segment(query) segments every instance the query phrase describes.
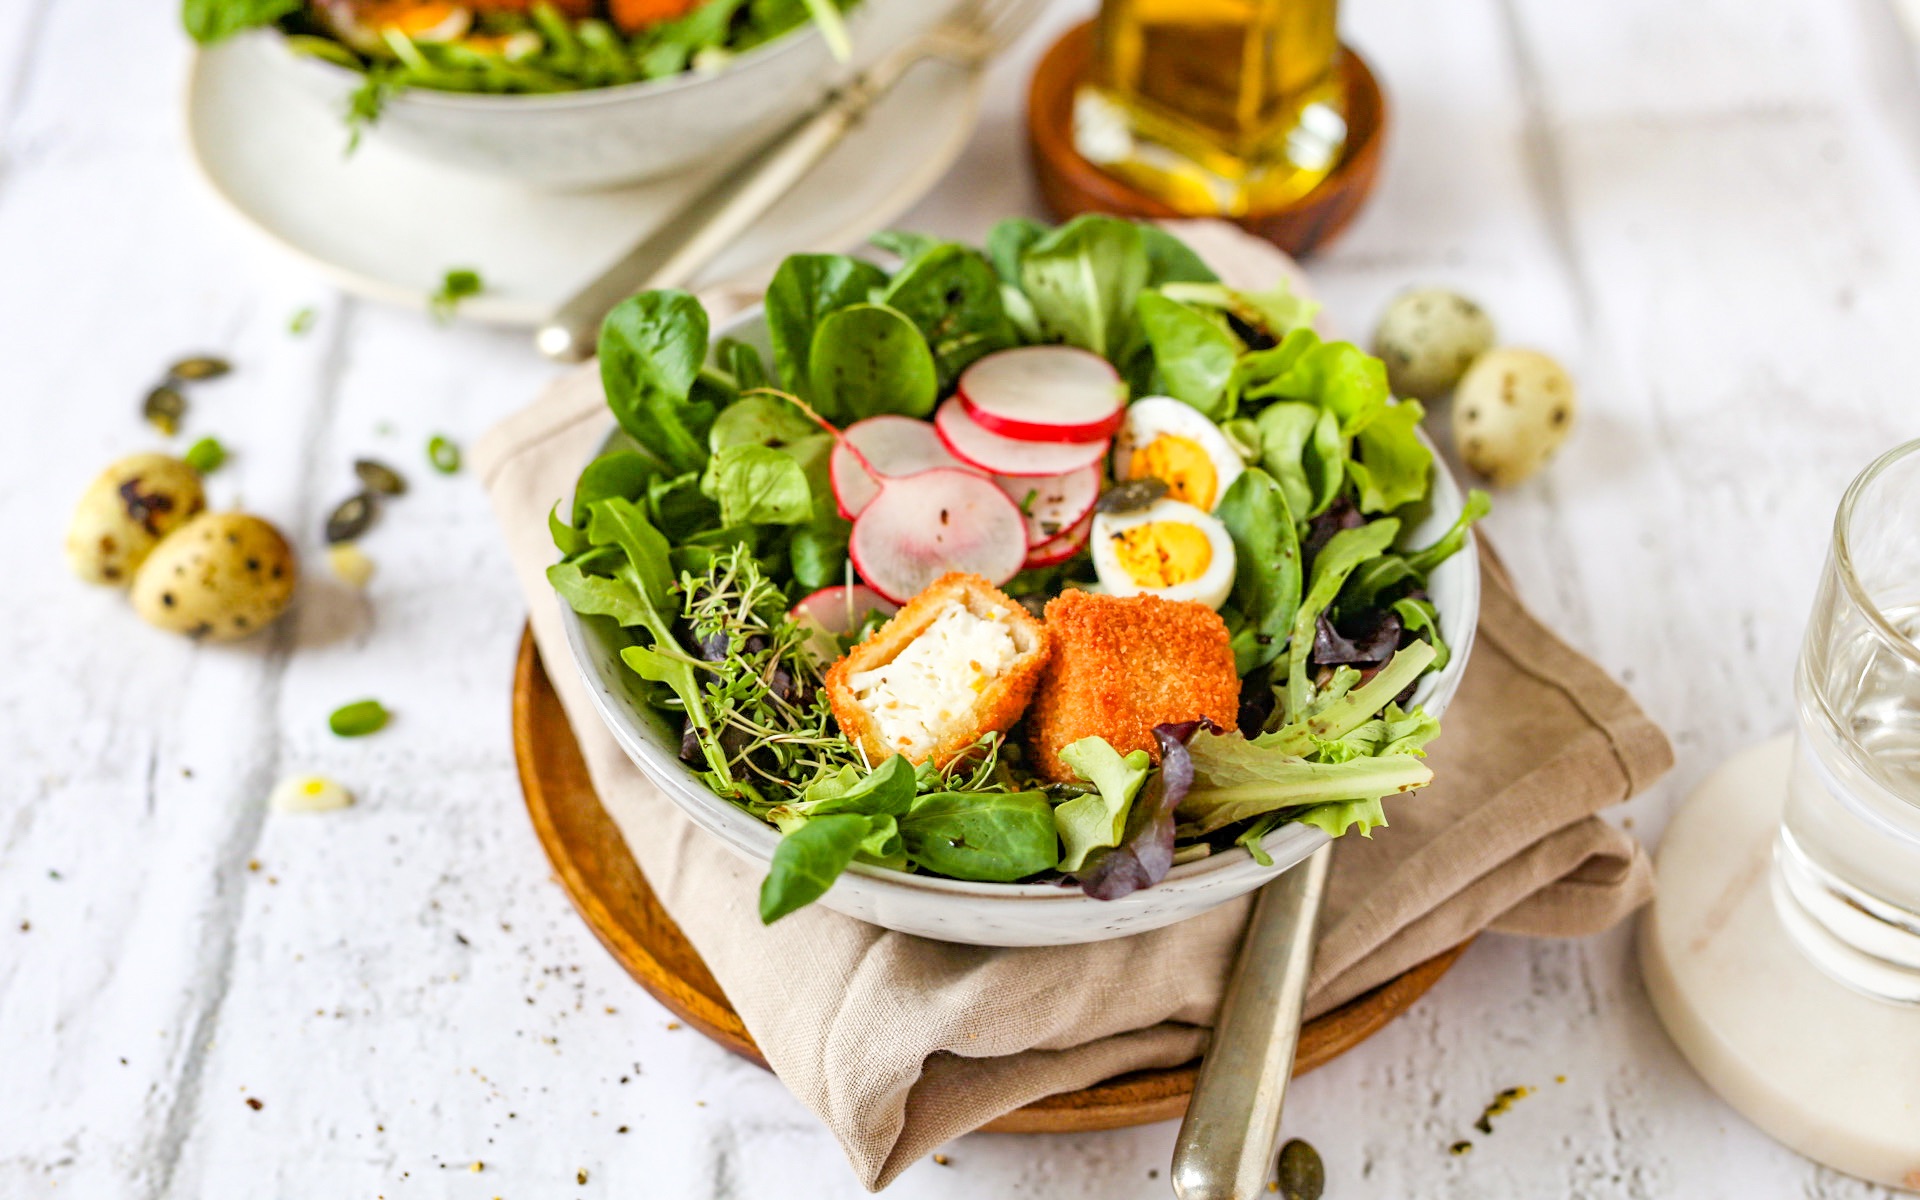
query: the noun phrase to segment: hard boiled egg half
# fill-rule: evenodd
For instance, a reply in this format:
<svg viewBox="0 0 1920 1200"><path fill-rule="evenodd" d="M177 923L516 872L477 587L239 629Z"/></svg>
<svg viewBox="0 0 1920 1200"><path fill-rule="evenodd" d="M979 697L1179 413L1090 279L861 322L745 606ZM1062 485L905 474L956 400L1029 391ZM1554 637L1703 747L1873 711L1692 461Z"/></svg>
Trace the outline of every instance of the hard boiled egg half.
<svg viewBox="0 0 1920 1200"><path fill-rule="evenodd" d="M1236 558L1231 536L1220 521L1190 504L1164 498L1141 510L1117 514L1097 513L1093 520L1089 544L1101 588L1113 596L1152 595L1171 601L1197 601L1217 610L1229 596L1235 579Z"/></svg>
<svg viewBox="0 0 1920 1200"><path fill-rule="evenodd" d="M1129 406L1115 441L1113 456L1114 477L1120 483L1149 477L1161 479L1168 485L1168 497L1210 513L1233 481L1244 471L1242 459L1219 427L1193 407L1167 396L1146 397Z"/></svg>

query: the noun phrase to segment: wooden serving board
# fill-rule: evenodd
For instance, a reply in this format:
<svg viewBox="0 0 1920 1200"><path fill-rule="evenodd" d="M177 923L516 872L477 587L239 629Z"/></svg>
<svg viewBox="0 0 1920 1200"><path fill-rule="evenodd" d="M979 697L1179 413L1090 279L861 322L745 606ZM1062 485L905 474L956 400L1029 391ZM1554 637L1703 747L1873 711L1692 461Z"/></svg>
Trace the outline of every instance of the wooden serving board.
<svg viewBox="0 0 1920 1200"><path fill-rule="evenodd" d="M634 979L673 1014L727 1049L764 1066L764 1058L704 962L656 898L595 793L580 749L529 632L523 634L515 670L512 720L517 764L533 826L561 883L593 932ZM985 1126L995 1132L1081 1132L1125 1127L1181 1116L1192 1088L1197 1064L1129 1073L1082 1090L1042 1098ZM1314 1069L1361 1042L1408 1008L1444 974L1465 949L1463 944L1413 968L1398 978L1306 1024L1300 1038L1295 1074Z"/></svg>

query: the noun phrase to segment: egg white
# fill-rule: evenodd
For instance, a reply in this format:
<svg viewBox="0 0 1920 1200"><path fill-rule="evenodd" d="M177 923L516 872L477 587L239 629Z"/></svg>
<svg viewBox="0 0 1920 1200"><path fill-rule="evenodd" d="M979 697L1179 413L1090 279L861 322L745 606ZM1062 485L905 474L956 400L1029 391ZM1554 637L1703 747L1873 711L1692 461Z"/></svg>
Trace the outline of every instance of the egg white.
<svg viewBox="0 0 1920 1200"><path fill-rule="evenodd" d="M1167 396L1145 397L1130 405L1114 442L1113 465L1115 479L1123 481L1132 478L1131 461L1134 454L1162 435L1179 437L1197 444L1209 459L1216 476L1216 487L1210 511L1244 470L1243 460L1228 438L1214 422L1186 403Z"/></svg>
<svg viewBox="0 0 1920 1200"><path fill-rule="evenodd" d="M1225 526L1217 519L1186 503L1163 498L1143 510L1118 514L1098 513L1094 518L1089 542L1097 577L1106 592L1116 596L1153 595L1171 601L1198 601L1217 611L1230 595L1235 578L1236 558L1233 541ZM1191 526L1206 535L1211 555L1207 568L1196 578L1163 588L1146 587L1136 582L1121 563L1112 539L1128 530L1151 522L1167 522Z"/></svg>

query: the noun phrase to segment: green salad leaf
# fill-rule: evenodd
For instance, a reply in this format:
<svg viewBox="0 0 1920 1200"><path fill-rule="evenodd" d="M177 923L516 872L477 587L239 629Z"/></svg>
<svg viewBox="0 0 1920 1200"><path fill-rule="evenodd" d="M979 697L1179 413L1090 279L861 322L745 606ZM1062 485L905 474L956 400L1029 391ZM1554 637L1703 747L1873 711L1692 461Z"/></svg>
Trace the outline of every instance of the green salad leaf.
<svg viewBox="0 0 1920 1200"><path fill-rule="evenodd" d="M842 813L811 818L784 834L777 845L760 889L759 914L763 924L770 924L822 897L864 848L880 849L899 835L895 817L888 815L871 816L854 813Z"/></svg>
<svg viewBox="0 0 1920 1200"><path fill-rule="evenodd" d="M1131 344L1136 300L1148 281L1150 266L1140 225L1099 214L1078 217L1026 246L1020 258L1020 281L1045 336L1100 354L1120 364Z"/></svg>
<svg viewBox="0 0 1920 1200"><path fill-rule="evenodd" d="M1137 313L1142 331L1147 338L1167 394L1192 406L1213 421L1221 421L1230 414L1229 384L1243 346L1224 324L1193 307L1151 290L1138 293Z"/></svg>
<svg viewBox="0 0 1920 1200"><path fill-rule="evenodd" d="M926 339L908 316L883 304L857 303L829 313L817 325L809 355L809 398L824 418L843 425L885 412L924 418L932 412L939 393L939 371Z"/></svg>
<svg viewBox="0 0 1920 1200"><path fill-rule="evenodd" d="M986 354L1020 344L1018 333L1006 312L999 280L992 265L977 251L956 242L928 242L907 258L882 295L883 302L915 323L931 352L937 368L939 393L948 392L966 367Z"/></svg>
<svg viewBox="0 0 1920 1200"><path fill-rule="evenodd" d="M1059 860L1059 844L1052 807L1041 791L1015 792L941 792L919 797L898 824L908 858L919 867L956 879L991 882L1012 882L1054 868Z"/></svg>
<svg viewBox="0 0 1920 1200"><path fill-rule="evenodd" d="M267 26L300 10L306 0L184 0L182 7L182 23L194 41L203 45L214 44L245 30Z"/></svg>
<svg viewBox="0 0 1920 1200"><path fill-rule="evenodd" d="M776 375L787 391L807 397L811 381L811 353L817 327L828 314L853 304L865 302L887 286L887 274L872 263L842 255L806 254L788 256L769 283L764 304Z"/></svg>
<svg viewBox="0 0 1920 1200"><path fill-rule="evenodd" d="M791 455L764 445L738 444L726 447L712 457L702 489L718 503L722 526L789 525L805 523L813 514L812 494L802 467Z"/></svg>
<svg viewBox="0 0 1920 1200"><path fill-rule="evenodd" d="M1236 568L1232 602L1245 622L1232 639L1238 673L1242 676L1277 659L1285 648L1301 603L1303 576L1298 530L1283 487L1258 467L1245 469L1220 498L1214 514L1226 527L1235 544Z"/></svg>
<svg viewBox="0 0 1920 1200"><path fill-rule="evenodd" d="M1057 866L1065 873L1080 871L1091 851L1118 846L1124 834L1129 806L1148 777L1153 763L1145 751L1135 750L1122 757L1103 737L1089 737L1070 744L1060 751L1060 758L1082 779L1094 784L1096 791L1064 802L1053 810L1054 822L1065 851Z"/></svg>
<svg viewBox="0 0 1920 1200"><path fill-rule="evenodd" d="M1308 589L1296 612L1288 649L1287 693L1289 717L1304 710L1312 695L1306 671L1318 617L1331 605L1350 574L1363 563L1385 552L1399 532L1399 520L1387 518L1337 532L1314 558Z"/></svg>
<svg viewBox="0 0 1920 1200"><path fill-rule="evenodd" d="M716 415L712 405L694 397L694 388L707 353L708 317L698 300L685 291L657 291L638 294L617 305L605 318L599 340L600 370L609 407L624 431L676 473L699 469L707 461L706 439Z"/></svg>

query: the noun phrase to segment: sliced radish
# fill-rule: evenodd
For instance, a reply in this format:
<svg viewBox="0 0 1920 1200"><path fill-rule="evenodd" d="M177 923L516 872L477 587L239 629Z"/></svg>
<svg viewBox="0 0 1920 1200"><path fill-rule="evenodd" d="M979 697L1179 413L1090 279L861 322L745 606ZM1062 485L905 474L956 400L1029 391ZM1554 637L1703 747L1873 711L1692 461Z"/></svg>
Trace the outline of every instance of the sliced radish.
<svg viewBox="0 0 1920 1200"><path fill-rule="evenodd" d="M1019 572L1026 558L1025 520L1016 504L991 480L961 468L937 468L889 481L855 519L849 546L850 559L862 579L885 598L903 604L948 571L974 572L999 585Z"/></svg>
<svg viewBox="0 0 1920 1200"><path fill-rule="evenodd" d="M1030 549L1023 570L1051 566L1071 558L1085 547L1090 536L1094 514L1090 511L1082 519L1060 536Z"/></svg>
<svg viewBox="0 0 1920 1200"><path fill-rule="evenodd" d="M843 635L856 631L870 613L878 612L884 616L891 616L898 610L897 606L869 586L855 584L850 586L834 586L815 591L794 605L789 614L796 620L808 623L830 634Z"/></svg>
<svg viewBox="0 0 1920 1200"><path fill-rule="evenodd" d="M1108 450L1108 440L1079 443L1049 443L1020 441L985 430L969 416L963 403L957 396L944 401L935 414L934 427L947 449L963 462L994 474L1025 478L1064 475L1098 464Z"/></svg>
<svg viewBox="0 0 1920 1200"><path fill-rule="evenodd" d="M1103 473L1097 464L1069 474L1050 477L1025 478L1009 476L996 476L995 481L1021 508L1027 520L1029 548L1037 547L1060 536L1091 512L1098 498Z"/></svg>
<svg viewBox="0 0 1920 1200"><path fill-rule="evenodd" d="M830 479L841 515L851 521L878 493L883 479L903 476L938 467L955 467L964 465L949 452L931 425L925 421L900 415L879 415L852 424L839 436L830 458Z"/></svg>
<svg viewBox="0 0 1920 1200"><path fill-rule="evenodd" d="M982 428L1005 437L1032 442L1086 443L1108 437L1117 430L1123 418L1126 390L1117 371L1104 358L1079 348L1047 345L1016 348L987 355L969 366L959 378L958 392L969 414Z"/></svg>

